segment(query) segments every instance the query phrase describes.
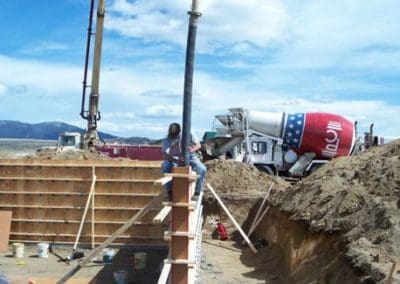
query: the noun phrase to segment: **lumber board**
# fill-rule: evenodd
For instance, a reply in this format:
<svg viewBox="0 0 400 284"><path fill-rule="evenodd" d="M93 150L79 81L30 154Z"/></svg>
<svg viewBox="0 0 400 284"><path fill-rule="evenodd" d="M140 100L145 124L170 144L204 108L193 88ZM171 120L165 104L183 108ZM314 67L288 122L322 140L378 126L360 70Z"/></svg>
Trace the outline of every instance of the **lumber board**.
<svg viewBox="0 0 400 284"><path fill-rule="evenodd" d="M24 179L16 180L0 180L0 191L5 192L48 192L55 193L59 192L64 193L80 193L87 194L89 186L91 181L69 181L43 180L28 180ZM101 181L96 184L96 193L102 194L103 193L127 193L158 194L162 189L161 185L156 185L150 180L145 181L141 180L139 181L134 181L125 183Z"/></svg>
<svg viewBox="0 0 400 284"><path fill-rule="evenodd" d="M171 264L169 263L164 262L163 267L160 274L157 284L164 284L168 283L168 280L171 269Z"/></svg>
<svg viewBox="0 0 400 284"><path fill-rule="evenodd" d="M162 223L169 214L171 212L172 208L171 206L164 206L161 210L153 219L153 223Z"/></svg>
<svg viewBox="0 0 400 284"><path fill-rule="evenodd" d="M11 227L12 211L0 211L0 252L6 252L8 251L8 247L9 237Z"/></svg>
<svg viewBox="0 0 400 284"><path fill-rule="evenodd" d="M52 208L48 209L38 208L26 208L8 208L13 210L13 222L64 222L75 223L79 222L79 218L81 217L81 209L59 209L55 210ZM142 208L130 208L125 210L116 208L108 209L103 209L95 208L96 223L122 223L131 217L134 211L138 211ZM152 223L155 216L156 216L160 209L154 207L142 220L146 223ZM87 217L91 218L91 212L89 212Z"/></svg>
<svg viewBox="0 0 400 284"><path fill-rule="evenodd" d="M238 230L239 232L245 240L246 242L249 246L251 250L255 253L257 253L257 251L253 244L248 237L244 232L240 226L231 214L227 208L209 183L207 183L207 186L218 202L227 215Z"/></svg>
<svg viewBox="0 0 400 284"><path fill-rule="evenodd" d="M23 222L12 222L11 226L11 230L12 234L17 233L22 233L26 232L33 233L53 233L59 235L64 233L71 234L76 234L79 229L79 223L43 222L31 222L27 223ZM156 224L140 223L135 226L135 230L128 229L125 231L133 236L140 235L146 235L159 236L161 239L166 228L165 225L160 224ZM95 223L96 234L101 234L105 235L110 234L119 228L122 225L119 223ZM91 235L91 223L88 222L83 225L82 230L83 234Z"/></svg>
<svg viewBox="0 0 400 284"><path fill-rule="evenodd" d="M172 181L172 177L170 176L165 176L161 178L154 181L155 184L159 184L163 186Z"/></svg>
<svg viewBox="0 0 400 284"><path fill-rule="evenodd" d="M27 160L5 159L0 159L0 166L30 166L53 167L86 167L91 168L92 166L101 167L107 167L105 168L116 167L120 168L127 167L143 167L147 168L152 167L161 167L162 161L150 161L128 160L66 160Z"/></svg>
<svg viewBox="0 0 400 284"><path fill-rule="evenodd" d="M178 173L172 172L174 173L165 173L165 176L175 178L179 178L188 179L190 181L196 181L197 179L197 175L193 173L187 174L189 173Z"/></svg>

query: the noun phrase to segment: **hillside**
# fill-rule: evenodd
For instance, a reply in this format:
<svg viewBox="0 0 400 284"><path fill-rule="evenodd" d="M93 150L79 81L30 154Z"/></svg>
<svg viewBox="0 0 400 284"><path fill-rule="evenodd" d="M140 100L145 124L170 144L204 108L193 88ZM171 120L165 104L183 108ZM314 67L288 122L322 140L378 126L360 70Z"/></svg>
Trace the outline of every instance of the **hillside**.
<svg viewBox="0 0 400 284"><path fill-rule="evenodd" d="M33 124L20 122L18 121L0 120L0 138L30 139L57 140L60 133L68 131L71 132L84 132L84 129L68 124L61 122L47 122L37 123ZM116 136L105 133L100 132L101 137L104 139L110 139L117 138Z"/></svg>

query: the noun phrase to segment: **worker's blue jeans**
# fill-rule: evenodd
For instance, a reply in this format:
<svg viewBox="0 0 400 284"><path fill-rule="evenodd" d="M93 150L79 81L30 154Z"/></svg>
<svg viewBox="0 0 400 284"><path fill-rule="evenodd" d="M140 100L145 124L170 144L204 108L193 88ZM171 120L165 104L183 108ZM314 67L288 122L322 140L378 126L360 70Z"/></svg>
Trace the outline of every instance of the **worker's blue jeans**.
<svg viewBox="0 0 400 284"><path fill-rule="evenodd" d="M191 157L190 160L190 165L192 168L192 170L196 172L198 176L197 182L196 183L195 192L198 194L202 191L204 183L204 178L207 171L206 166L196 157ZM171 173L173 167L177 167L179 165L178 164L169 160L165 160L162 165L162 169L163 173ZM165 188L167 192L171 192L172 183L170 182L166 184Z"/></svg>

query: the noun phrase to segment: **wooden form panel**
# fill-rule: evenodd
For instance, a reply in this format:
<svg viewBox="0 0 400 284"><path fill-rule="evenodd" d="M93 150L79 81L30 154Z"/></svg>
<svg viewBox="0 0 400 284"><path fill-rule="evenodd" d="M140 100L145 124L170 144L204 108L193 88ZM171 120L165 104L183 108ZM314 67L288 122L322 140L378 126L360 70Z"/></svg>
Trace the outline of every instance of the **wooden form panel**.
<svg viewBox="0 0 400 284"><path fill-rule="evenodd" d="M92 168L95 167L96 182L94 199L95 209L89 208L80 242L91 242L91 228L92 212L94 212L95 243L98 243L110 235L130 218L146 205L164 189L159 185L155 185L154 181L161 177L160 163L148 161L142 163L137 161L51 161L0 160L0 210L13 210L13 216L11 230L11 240L16 241L39 241L74 242L87 200L92 179ZM151 221L157 213L160 208L154 208L143 218L138 226L126 232L124 236L115 241L141 244L162 243L164 227L162 224L152 224Z"/></svg>
<svg viewBox="0 0 400 284"><path fill-rule="evenodd" d="M63 180L17 179L5 179L0 176L0 192L26 191L31 192L43 192L42 187L46 188L45 192L52 193L63 193L68 194L79 193L83 195L88 193L90 188L91 180L82 180L78 181L68 180ZM96 180L96 194L124 193L145 194L153 194L157 195L160 191L160 186L154 186L154 181L150 179L148 180L128 180L124 181L120 180L119 181L111 180ZM117 185L118 190L114 190Z"/></svg>
<svg viewBox="0 0 400 284"><path fill-rule="evenodd" d="M68 234L57 235L53 234L33 234L31 235L24 235L23 242L43 242L43 238L47 242L55 243L72 244L75 242L76 235ZM149 236L143 237L137 236L123 235L118 238L111 244L116 245L122 245L126 244L137 245L154 245L165 246L165 242L161 239L156 236ZM111 235L95 235L95 244L101 244L108 239ZM80 240L80 244L87 244L91 243L91 235L81 235ZM20 242L20 235L16 234L10 234L10 242Z"/></svg>
<svg viewBox="0 0 400 284"><path fill-rule="evenodd" d="M151 179L155 177L161 177L161 172L160 168L151 167L151 168L138 167L134 168L112 166L114 167L107 167L103 165L96 167L96 174L99 179ZM60 171L60 165L53 166L49 165L42 166L38 165L18 166L0 165L0 176L5 178L8 177L17 177L34 178L38 177L47 178L57 178ZM92 175L92 170L91 166L78 166L77 167L69 166L62 169L63 174L62 178L69 179L77 178L90 180Z"/></svg>
<svg viewBox="0 0 400 284"><path fill-rule="evenodd" d="M82 208L79 209L75 208L54 208L29 208L25 206L23 207L13 207L13 216L14 220L18 220L28 222L41 221L45 220L46 221L58 220L60 222L79 223L82 217ZM96 223L110 223L117 222L122 224L140 210L140 208L133 208L120 209L116 208L104 209L95 208L95 218ZM141 223L150 223L160 210L156 208L150 211L141 219ZM90 222L91 218L91 209L87 214L87 222ZM0 207L0 210L6 210L11 207Z"/></svg>
<svg viewBox="0 0 400 284"><path fill-rule="evenodd" d="M14 218L11 227L11 232L14 234L45 234L54 234L58 235L65 234L75 234L72 232L78 232L79 227L79 223L46 222L34 222L16 221ZM148 236L161 236L166 228L162 225L147 223L143 224L138 224L131 228L126 231L129 236L145 237ZM117 230L123 224L108 223L110 224L101 223L99 224L95 223L96 230L95 234L102 235L107 235ZM91 223L87 222L83 227L82 234L87 235L91 235Z"/></svg>

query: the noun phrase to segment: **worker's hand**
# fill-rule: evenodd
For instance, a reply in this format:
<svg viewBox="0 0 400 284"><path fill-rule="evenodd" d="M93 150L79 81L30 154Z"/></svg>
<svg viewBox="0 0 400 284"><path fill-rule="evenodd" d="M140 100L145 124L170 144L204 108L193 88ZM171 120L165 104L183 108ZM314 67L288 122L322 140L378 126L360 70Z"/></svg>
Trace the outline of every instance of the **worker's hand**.
<svg viewBox="0 0 400 284"><path fill-rule="evenodd" d="M182 166L184 163L184 157L180 156L173 156L172 158L172 162L176 163L178 166Z"/></svg>
<svg viewBox="0 0 400 284"><path fill-rule="evenodd" d="M201 148L201 147L200 143L196 143L189 146L189 152L192 153L199 151Z"/></svg>

